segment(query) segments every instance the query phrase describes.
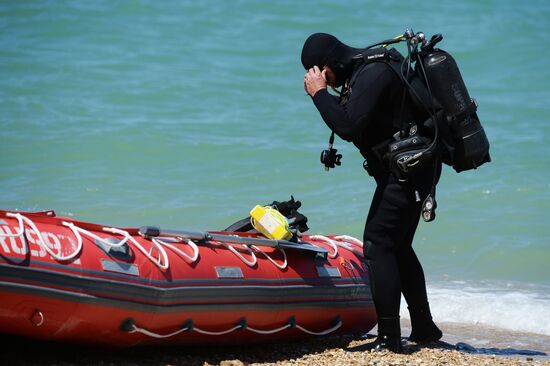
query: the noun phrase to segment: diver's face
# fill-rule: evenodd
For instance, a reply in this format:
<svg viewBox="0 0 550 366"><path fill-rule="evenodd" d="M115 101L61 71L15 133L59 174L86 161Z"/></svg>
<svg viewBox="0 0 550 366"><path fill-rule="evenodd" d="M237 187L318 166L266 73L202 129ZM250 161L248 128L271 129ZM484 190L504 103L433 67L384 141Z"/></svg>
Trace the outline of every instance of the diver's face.
<svg viewBox="0 0 550 366"><path fill-rule="evenodd" d="M334 88L339 86L338 84L337 86L336 76L330 67L325 65L323 68L324 71L325 69L325 75L326 81L328 85Z"/></svg>

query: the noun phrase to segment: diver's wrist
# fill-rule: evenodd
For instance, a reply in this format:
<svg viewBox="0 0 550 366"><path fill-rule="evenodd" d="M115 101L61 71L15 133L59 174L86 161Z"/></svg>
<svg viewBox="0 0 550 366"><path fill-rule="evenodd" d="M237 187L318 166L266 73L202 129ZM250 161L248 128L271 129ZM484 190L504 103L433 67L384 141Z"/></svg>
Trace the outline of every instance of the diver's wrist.
<svg viewBox="0 0 550 366"><path fill-rule="evenodd" d="M311 91L310 96L313 98L318 92L322 90L326 90L326 86L322 86L317 88L312 92Z"/></svg>

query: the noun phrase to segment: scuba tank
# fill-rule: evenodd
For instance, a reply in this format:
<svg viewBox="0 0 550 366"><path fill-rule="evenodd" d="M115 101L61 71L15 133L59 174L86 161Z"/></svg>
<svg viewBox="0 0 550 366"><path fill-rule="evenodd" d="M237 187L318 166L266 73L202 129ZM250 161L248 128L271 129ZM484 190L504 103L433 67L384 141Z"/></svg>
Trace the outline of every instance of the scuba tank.
<svg viewBox="0 0 550 366"><path fill-rule="evenodd" d="M413 172L435 161L440 161L451 166L458 172L474 169L491 160L489 153L489 141L477 115L477 103L471 99L454 58L446 52L434 46L444 38L441 34L436 34L427 42L424 33L407 29L403 34L391 39L386 39L369 46L353 58L365 65L372 62L385 62L401 80L410 98L414 109L430 116L424 121L402 121L394 137L371 148L374 154L399 181L406 181ZM437 204L435 200L436 173L434 176L431 191L422 204L422 218L428 222L434 220ZM387 50L388 45L403 42L407 43L408 56L405 58L392 55L392 50ZM336 150L332 149L332 137L328 149L324 151L320 159L327 169L341 164L333 163L328 165L326 157L331 154L336 156ZM364 167L369 172L368 162L365 160ZM342 155L338 155L338 162ZM438 164L433 164L436 169Z"/></svg>
<svg viewBox="0 0 550 366"><path fill-rule="evenodd" d="M447 117L447 125L442 127L442 135L443 143L447 149L447 156L443 159L458 172L474 169L483 164L491 161L489 153L489 143L487 137L476 113L477 105L470 97L454 58L448 52L432 47L443 38L439 33L433 37L429 44L422 48L421 58L428 84L434 97L441 105Z"/></svg>

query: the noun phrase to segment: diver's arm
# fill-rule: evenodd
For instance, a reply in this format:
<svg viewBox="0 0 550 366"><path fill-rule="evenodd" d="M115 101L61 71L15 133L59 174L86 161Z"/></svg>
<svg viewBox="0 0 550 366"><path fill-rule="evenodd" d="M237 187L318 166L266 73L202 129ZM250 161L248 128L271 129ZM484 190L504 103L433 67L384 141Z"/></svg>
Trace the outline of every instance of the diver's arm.
<svg viewBox="0 0 550 366"><path fill-rule="evenodd" d="M329 128L337 134L341 138L347 141L351 141L353 136L353 132L355 129L355 123L351 119L344 107L338 103L338 98L330 94L326 89L322 89L315 94L312 99L321 116Z"/></svg>
<svg viewBox="0 0 550 366"><path fill-rule="evenodd" d="M367 70L361 75L355 83L349 100L346 105L340 105L337 98L333 96L326 89L320 89L312 98L314 103L328 127L344 140L348 141L352 141L360 131L369 126L373 121L384 98L388 96L388 91L393 81L393 73L386 65L378 64Z"/></svg>

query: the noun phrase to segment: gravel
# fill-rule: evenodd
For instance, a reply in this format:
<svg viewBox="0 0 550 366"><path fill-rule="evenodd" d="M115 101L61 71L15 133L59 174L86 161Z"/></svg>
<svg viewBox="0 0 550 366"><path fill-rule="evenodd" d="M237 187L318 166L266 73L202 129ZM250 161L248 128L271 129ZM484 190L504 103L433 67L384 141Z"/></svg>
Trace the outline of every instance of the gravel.
<svg viewBox="0 0 550 366"><path fill-rule="evenodd" d="M0 354L0 365L95 365L102 366L121 365L128 366L155 365L170 366L174 365L224 366L275 365L279 366L306 365L332 366L341 365L374 365L378 366L393 365L521 365L550 365L549 357L517 355L508 356L471 354L455 350L457 346L442 342L422 348L411 343L406 343L404 354L394 354L386 351L378 353L368 348L375 339L346 336L337 336L274 344L195 346L145 347L127 349L105 348L46 342L3 336L0 339L2 346Z"/></svg>

